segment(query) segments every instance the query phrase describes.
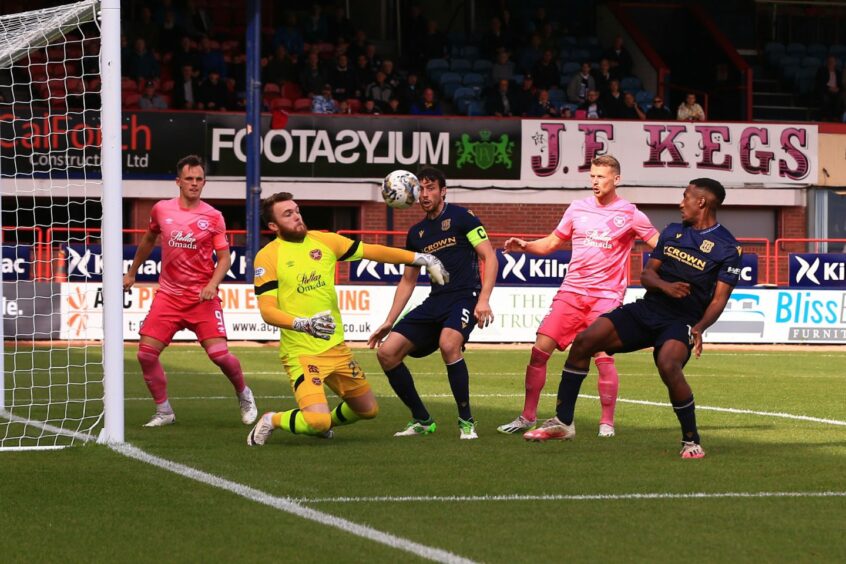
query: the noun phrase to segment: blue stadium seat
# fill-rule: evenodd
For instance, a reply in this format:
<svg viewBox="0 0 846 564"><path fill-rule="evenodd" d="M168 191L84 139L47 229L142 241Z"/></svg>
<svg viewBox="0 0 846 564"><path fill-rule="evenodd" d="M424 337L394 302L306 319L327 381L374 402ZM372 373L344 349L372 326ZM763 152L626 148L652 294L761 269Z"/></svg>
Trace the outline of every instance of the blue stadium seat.
<svg viewBox="0 0 846 564"><path fill-rule="evenodd" d="M467 116L481 116L486 115L484 106L481 101L477 100L473 100L468 104L467 111Z"/></svg>
<svg viewBox="0 0 846 564"><path fill-rule="evenodd" d="M813 56L806 56L801 59L800 64L801 67L805 67L816 68L823 64L823 59L819 57Z"/></svg>
<svg viewBox="0 0 846 564"><path fill-rule="evenodd" d="M476 73L471 72L464 75L462 82L464 86L475 87L481 88L485 86L485 79L483 75Z"/></svg>
<svg viewBox="0 0 846 564"><path fill-rule="evenodd" d="M816 57L820 59L824 59L827 55L829 49L824 45L820 43L813 43L807 46L806 56L811 56Z"/></svg>
<svg viewBox="0 0 846 564"><path fill-rule="evenodd" d="M454 72L463 73L470 71L472 68L472 64L470 60L462 58L457 59L453 59L450 64L450 70Z"/></svg>
<svg viewBox="0 0 846 564"><path fill-rule="evenodd" d="M796 42L791 42L786 47L786 53L789 55L799 57L804 56L807 48L804 44Z"/></svg>
<svg viewBox="0 0 846 564"><path fill-rule="evenodd" d="M549 99L552 104L556 107L561 107L565 103L566 99L566 95L564 91L558 88L554 88L549 90Z"/></svg>
<svg viewBox="0 0 846 564"><path fill-rule="evenodd" d="M559 52L559 59L562 61L571 61L575 59L572 56L572 47L562 47Z"/></svg>
<svg viewBox="0 0 846 564"><path fill-rule="evenodd" d="M479 58L479 50L477 46L473 45L466 45L461 52L461 56L466 59L468 59L472 61Z"/></svg>
<svg viewBox="0 0 846 564"><path fill-rule="evenodd" d="M571 59L579 62L580 63L591 59L591 54L588 49L580 48L576 48L571 51Z"/></svg>
<svg viewBox="0 0 846 564"><path fill-rule="evenodd" d="M442 84L441 87L443 94L444 98L450 99L454 97L454 93L462 86L460 82L449 81Z"/></svg>
<svg viewBox="0 0 846 564"><path fill-rule="evenodd" d="M647 104L651 105L654 95L652 92L645 90L639 90L635 95L636 102L640 105L644 105Z"/></svg>
<svg viewBox="0 0 846 564"><path fill-rule="evenodd" d="M450 45L454 46L463 47L466 43L466 36L464 32L460 31L450 31L447 35L447 40Z"/></svg>
<svg viewBox="0 0 846 564"><path fill-rule="evenodd" d="M633 76L627 76L622 79L620 85L621 90L625 92L635 92L641 89L642 84L640 78Z"/></svg>
<svg viewBox="0 0 846 564"><path fill-rule="evenodd" d="M838 44L834 44L830 46L828 53L840 59L846 58L846 45Z"/></svg>
<svg viewBox="0 0 846 564"><path fill-rule="evenodd" d="M582 65L578 62L566 62L561 65L560 71L562 75L565 74L571 75L575 74L580 71Z"/></svg>
<svg viewBox="0 0 846 564"><path fill-rule="evenodd" d="M795 56L785 55L778 60L778 67L782 68L794 66L792 67L798 67L800 64L800 58Z"/></svg>
<svg viewBox="0 0 846 564"><path fill-rule="evenodd" d="M453 95L453 100L456 101L462 98L468 98L475 99L477 96L477 92L474 88L466 86L459 86L455 91Z"/></svg>
<svg viewBox="0 0 846 564"><path fill-rule="evenodd" d="M811 93L814 89L814 85L817 69L812 67L803 67L798 69L795 78L795 88L798 93L803 95Z"/></svg>
<svg viewBox="0 0 846 564"><path fill-rule="evenodd" d="M445 59L430 59L426 65L426 74L432 81L437 82L442 74L443 74L449 70L449 62Z"/></svg>
<svg viewBox="0 0 846 564"><path fill-rule="evenodd" d="M484 59L477 59L473 64L472 71L482 74L490 74L493 64L490 60Z"/></svg>

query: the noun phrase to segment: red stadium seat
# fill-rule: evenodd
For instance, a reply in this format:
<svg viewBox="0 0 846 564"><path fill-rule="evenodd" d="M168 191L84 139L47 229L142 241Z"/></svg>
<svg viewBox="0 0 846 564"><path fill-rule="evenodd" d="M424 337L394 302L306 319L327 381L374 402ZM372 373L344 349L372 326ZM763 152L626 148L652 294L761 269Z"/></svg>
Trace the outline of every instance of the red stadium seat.
<svg viewBox="0 0 846 564"><path fill-rule="evenodd" d="M311 112L312 101L310 98L299 98L293 102L293 112Z"/></svg>
<svg viewBox="0 0 846 564"><path fill-rule="evenodd" d="M123 109L138 109L141 96L142 95L134 91L133 93L124 93L123 98Z"/></svg>
<svg viewBox="0 0 846 564"><path fill-rule="evenodd" d="M269 105L270 111L279 110L283 110L290 111L293 107L293 102L286 98L279 97L272 100Z"/></svg>
<svg viewBox="0 0 846 564"><path fill-rule="evenodd" d="M352 113L358 113L360 110L362 105L360 100L356 98L349 98L347 101L349 106Z"/></svg>
<svg viewBox="0 0 846 564"><path fill-rule="evenodd" d="M291 82L284 82L281 88L281 92L282 96L289 99L293 101L297 99L302 97L302 91L299 85L295 83Z"/></svg>

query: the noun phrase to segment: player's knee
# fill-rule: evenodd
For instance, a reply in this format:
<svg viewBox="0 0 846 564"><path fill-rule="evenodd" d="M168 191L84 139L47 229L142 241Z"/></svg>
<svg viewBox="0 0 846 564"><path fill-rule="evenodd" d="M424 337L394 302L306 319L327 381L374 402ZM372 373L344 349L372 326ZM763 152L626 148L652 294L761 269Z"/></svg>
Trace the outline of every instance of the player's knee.
<svg viewBox="0 0 846 564"><path fill-rule="evenodd" d="M315 434L327 432L331 427L332 422L330 413L303 411L302 413L305 420L311 431Z"/></svg>
<svg viewBox="0 0 846 564"><path fill-rule="evenodd" d="M400 361L396 354L392 351L383 347L377 348L377 359L380 365L385 370L393 369Z"/></svg>
<svg viewBox="0 0 846 564"><path fill-rule="evenodd" d="M594 363L599 370L602 366L613 365L614 363L614 358L609 356L601 356L599 357L594 357Z"/></svg>
<svg viewBox="0 0 846 564"><path fill-rule="evenodd" d="M146 370L153 367L159 360L160 351L147 345L139 345L136 357L143 370Z"/></svg>
<svg viewBox="0 0 846 564"><path fill-rule="evenodd" d="M537 367L544 367L546 366L551 355L548 353L534 346L531 348L530 366Z"/></svg>
<svg viewBox="0 0 846 564"><path fill-rule="evenodd" d="M205 350L210 360L217 365L221 366L227 363L231 356L226 342L222 342L210 346Z"/></svg>
<svg viewBox="0 0 846 564"><path fill-rule="evenodd" d="M365 409L360 411L356 410L356 414L362 419L373 419L378 415L379 411L379 405L375 401L370 405L365 408Z"/></svg>

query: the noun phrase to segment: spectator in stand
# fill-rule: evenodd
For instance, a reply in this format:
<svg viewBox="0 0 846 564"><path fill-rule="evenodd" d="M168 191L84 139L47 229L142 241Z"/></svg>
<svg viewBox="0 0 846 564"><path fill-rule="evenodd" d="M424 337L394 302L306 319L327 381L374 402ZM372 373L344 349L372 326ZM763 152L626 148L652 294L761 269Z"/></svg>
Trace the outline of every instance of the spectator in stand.
<svg viewBox="0 0 846 564"><path fill-rule="evenodd" d="M513 111L515 116L526 116L535 98L535 93L536 89L534 85L533 76L530 74L525 74L520 89L515 93L514 97L515 107Z"/></svg>
<svg viewBox="0 0 846 564"><path fill-rule="evenodd" d="M179 46L173 54L171 58L171 68L175 71L182 68L187 65L192 67L195 77L199 79L199 74L200 58L190 37L186 36L181 37Z"/></svg>
<svg viewBox="0 0 846 564"><path fill-rule="evenodd" d="M510 117L520 114L515 114L516 106L510 83L507 79L500 79L497 83L497 87L487 96L485 106L487 114L498 117Z"/></svg>
<svg viewBox="0 0 846 564"><path fill-rule="evenodd" d="M161 110L169 108L164 98L160 95L156 93L156 84L152 81L146 81L142 95L139 101L139 109L146 110L152 109Z"/></svg>
<svg viewBox="0 0 846 564"><path fill-rule="evenodd" d="M444 115L440 104L436 99L432 88L427 87L423 90L422 99L411 105L410 113L414 115Z"/></svg>
<svg viewBox="0 0 846 564"><path fill-rule="evenodd" d="M408 113L413 103L417 102L421 96L422 87L419 81L419 77L417 73L413 71L407 75L404 83L403 81L398 90L397 95L400 101L400 107L404 113Z"/></svg>
<svg viewBox="0 0 846 564"><path fill-rule="evenodd" d="M664 104L663 98L659 96L654 96L652 107L647 110L646 115L646 120L663 121L668 121L673 119L672 112Z"/></svg>
<svg viewBox="0 0 846 564"><path fill-rule="evenodd" d="M234 105L231 101L230 93L217 70L212 70L207 78L202 83L200 87L200 99L198 105L198 109L202 109L208 111L227 111L227 109L233 109Z"/></svg>
<svg viewBox="0 0 846 564"><path fill-rule="evenodd" d="M335 101L332 96L332 91L333 89L331 84L325 84L322 89L320 94L316 95L312 98L312 113L319 114L332 114L337 113L338 109Z"/></svg>
<svg viewBox="0 0 846 564"><path fill-rule="evenodd" d="M606 95L610 88L610 84L611 80L620 78L618 74L611 67L610 61L606 58L602 58L599 63L599 68L592 71L595 83L595 89L599 91L601 97Z"/></svg>
<svg viewBox="0 0 846 564"><path fill-rule="evenodd" d="M295 13L289 12L285 17L284 24L275 31L272 43L274 51L278 45L282 44L286 46L288 52L293 56L298 56L304 52L304 40L297 26L297 21Z"/></svg>
<svg viewBox="0 0 846 564"><path fill-rule="evenodd" d="M609 83L609 89L605 97L600 94L600 98L605 113L604 117L610 119L617 119L622 117L624 102L624 96L620 88L620 82L616 79L612 79Z"/></svg>
<svg viewBox="0 0 846 564"><path fill-rule="evenodd" d="M831 121L840 120L843 109L841 94L841 88L842 80L841 71L837 68L838 62L835 56L828 56L826 60L826 64L817 70L815 81L815 91L818 97L820 109L820 119L823 121Z"/></svg>
<svg viewBox="0 0 846 564"><path fill-rule="evenodd" d="M340 114L348 115L353 113L350 105L348 100L339 100L338 103L338 109L337 113Z"/></svg>
<svg viewBox="0 0 846 564"><path fill-rule="evenodd" d="M400 101L396 96L391 97L384 109L383 115L392 115L396 116L405 114L400 105Z"/></svg>
<svg viewBox="0 0 846 564"><path fill-rule="evenodd" d="M202 7L198 6L196 0L186 0L186 4L181 18L186 32L190 36L195 39L211 33L213 28L213 23L210 14Z"/></svg>
<svg viewBox="0 0 846 564"><path fill-rule="evenodd" d="M356 31L348 50L348 53L351 60L357 60L360 55L365 55L366 49L368 42L367 36L364 30L360 29Z"/></svg>
<svg viewBox="0 0 846 564"><path fill-rule="evenodd" d="M601 119L605 117L605 112L601 102L600 102L598 90L589 90L585 102L578 107L579 112L584 112L584 119Z"/></svg>
<svg viewBox="0 0 846 564"><path fill-rule="evenodd" d="M636 102L635 96L630 92L625 92L623 95L623 105L618 116L619 119L632 120L646 120L646 115Z"/></svg>
<svg viewBox="0 0 846 564"><path fill-rule="evenodd" d="M410 8L408 17L402 18L403 28L402 38L403 40L403 52L407 54L406 62L413 68L418 64L417 54L420 50L420 46L424 45L427 26L427 19L420 5L414 3Z"/></svg>
<svg viewBox="0 0 846 564"><path fill-rule="evenodd" d="M137 80L144 80L158 78L160 73L160 67L158 62L152 53L147 48L145 38L139 37L134 40L134 44L133 50L128 54L127 67L123 74Z"/></svg>
<svg viewBox="0 0 846 564"><path fill-rule="evenodd" d="M532 68L539 62L543 55L543 50L541 46L541 42L540 35L536 33L532 33L529 39L529 45L521 50L518 57L518 67L523 73L531 72Z"/></svg>
<svg viewBox="0 0 846 564"><path fill-rule="evenodd" d="M554 54L552 49L545 49L541 59L533 68L531 72L534 78L534 83L537 88L546 89L557 87L560 80L560 71L554 59Z"/></svg>
<svg viewBox="0 0 846 564"><path fill-rule="evenodd" d="M574 115L572 110L569 106L565 105L561 107L560 114L561 119L573 119Z"/></svg>
<svg viewBox="0 0 846 564"><path fill-rule="evenodd" d="M575 74L571 79L567 88L567 95L568 99L571 103L580 104L584 102L587 96L588 91L597 89L595 80L591 73L591 66L589 62L583 62L579 73Z"/></svg>
<svg viewBox="0 0 846 564"><path fill-rule="evenodd" d="M365 92L365 97L374 100L381 111L394 94L394 92L389 83L387 83L385 73L379 69L375 76L374 82L370 83Z"/></svg>
<svg viewBox="0 0 846 564"><path fill-rule="evenodd" d="M344 37L349 42L354 36L355 30L349 18L347 17L346 10L343 5L337 5L334 9L332 16L327 19L327 28L329 40L337 40Z"/></svg>
<svg viewBox="0 0 846 564"><path fill-rule="evenodd" d="M175 10L171 8L165 11L163 17L163 21L156 23L160 26L160 31L158 43L158 47L163 53L172 54L178 49L178 44L179 38L184 34L178 22Z"/></svg>
<svg viewBox="0 0 846 564"><path fill-rule="evenodd" d="M687 93L685 100L679 107L677 111L677 119L681 121L702 121L706 120L703 108L697 103L695 93Z"/></svg>
<svg viewBox="0 0 846 564"><path fill-rule="evenodd" d="M326 17L322 12L322 8L320 4L316 2L312 4L310 14L304 19L303 26L303 36L304 42L313 44L328 41L329 37L328 30L328 23Z"/></svg>
<svg viewBox="0 0 846 564"><path fill-rule="evenodd" d="M480 48L480 53L483 58L493 59L500 50L509 50L513 48L513 40L509 35L507 31L503 29L501 19L498 17L491 18L488 31L483 35Z"/></svg>
<svg viewBox="0 0 846 564"><path fill-rule="evenodd" d="M335 68L330 71L330 82L333 86L333 95L336 100L345 100L350 97L355 97L356 85L356 78L353 70L348 63L348 56L342 53L337 56Z"/></svg>
<svg viewBox="0 0 846 564"><path fill-rule="evenodd" d="M193 68L189 63L181 67L181 75L174 83L174 87L172 93L172 104L174 109L185 110L191 110L196 109L200 94L200 83L195 77Z"/></svg>
<svg viewBox="0 0 846 564"><path fill-rule="evenodd" d="M280 44L275 50L274 55L266 59L266 64L262 70L262 80L264 84L274 83L280 85L286 82L297 82L299 73L284 44Z"/></svg>
<svg viewBox="0 0 846 564"><path fill-rule="evenodd" d="M537 93L537 97L527 113L527 117L555 118L560 117L560 110L555 105L550 102L548 89L539 89Z"/></svg>
<svg viewBox="0 0 846 564"><path fill-rule="evenodd" d="M536 32L540 32L540 31L547 23L551 23L544 6L538 6L530 22L530 29Z"/></svg>
<svg viewBox="0 0 846 564"><path fill-rule="evenodd" d="M382 58L378 54L376 45L372 43L368 43L365 49L365 57L367 58L368 64L370 69L374 74L382 68Z"/></svg>
<svg viewBox="0 0 846 564"><path fill-rule="evenodd" d="M400 78L395 70L394 61L390 59L384 59L382 63L381 70L385 75L385 79L392 89L396 92L400 84Z"/></svg>
<svg viewBox="0 0 846 564"><path fill-rule="evenodd" d="M366 90L369 84L373 82L376 74L371 71L366 55L362 53L357 56L356 61L356 65L353 70L355 81L355 96L359 98L364 98Z"/></svg>
<svg viewBox="0 0 846 564"><path fill-rule="evenodd" d="M366 115L380 115L380 111L375 101L371 99L365 99L361 108L360 113Z"/></svg>
<svg viewBox="0 0 846 564"><path fill-rule="evenodd" d="M555 28L552 22L546 22L539 30L542 49L550 49L554 51L556 50L558 44L558 40L555 32Z"/></svg>
<svg viewBox="0 0 846 564"><path fill-rule="evenodd" d="M223 53L208 36L203 36L200 41L199 55L200 61L200 73L202 77L207 77L213 70L218 72L221 77L226 77L226 62Z"/></svg>
<svg viewBox="0 0 846 564"><path fill-rule="evenodd" d="M419 68L424 68L427 60L438 58L445 58L447 55L447 41L446 37L439 29L437 20L431 19L427 23L426 33L424 37L422 45L418 47L421 57L419 64Z"/></svg>
<svg viewBox="0 0 846 564"><path fill-rule="evenodd" d="M323 85L327 83L329 78L328 74L321 64L318 55L316 51L313 51L308 54L305 66L301 73L299 82L303 92L307 96L312 97L317 94L322 90Z"/></svg>
<svg viewBox="0 0 846 564"><path fill-rule="evenodd" d="M630 54L624 44L623 37L619 35L615 37L612 47L605 51L602 58L607 58L610 62L611 68L615 70L618 76L629 76L632 72L633 62Z"/></svg>
<svg viewBox="0 0 846 564"><path fill-rule="evenodd" d="M500 49L496 54L496 58L491 70L491 80L495 83L503 79L510 81L513 77L515 68L515 63L510 60L510 52L505 49Z"/></svg>
<svg viewBox="0 0 846 564"><path fill-rule="evenodd" d="M154 52L159 48L159 36L161 27L157 22L153 21L153 16L151 8L147 5L143 5L140 10L140 15L137 21L132 21L128 22L130 29L130 37L134 39L139 37L144 39L149 49Z"/></svg>

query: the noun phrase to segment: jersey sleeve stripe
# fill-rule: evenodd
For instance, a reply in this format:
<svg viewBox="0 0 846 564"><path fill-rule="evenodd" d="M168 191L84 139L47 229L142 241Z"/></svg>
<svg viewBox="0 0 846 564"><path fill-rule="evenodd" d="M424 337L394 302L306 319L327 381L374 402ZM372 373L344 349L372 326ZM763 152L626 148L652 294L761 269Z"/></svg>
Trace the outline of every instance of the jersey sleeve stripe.
<svg viewBox="0 0 846 564"><path fill-rule="evenodd" d="M359 240L355 240L348 250L336 260L340 261L344 261L355 254L358 250L360 246L361 242Z"/></svg>
<svg viewBox="0 0 846 564"><path fill-rule="evenodd" d="M278 280L272 280L264 284L255 287L255 295L258 296L270 291L277 290L279 285Z"/></svg>
<svg viewBox="0 0 846 564"><path fill-rule="evenodd" d="M294 392L296 392L297 388L304 382L305 377L304 375L300 375L295 381L293 387Z"/></svg>

